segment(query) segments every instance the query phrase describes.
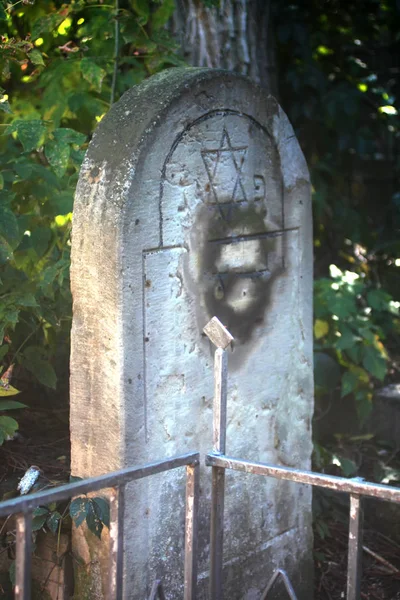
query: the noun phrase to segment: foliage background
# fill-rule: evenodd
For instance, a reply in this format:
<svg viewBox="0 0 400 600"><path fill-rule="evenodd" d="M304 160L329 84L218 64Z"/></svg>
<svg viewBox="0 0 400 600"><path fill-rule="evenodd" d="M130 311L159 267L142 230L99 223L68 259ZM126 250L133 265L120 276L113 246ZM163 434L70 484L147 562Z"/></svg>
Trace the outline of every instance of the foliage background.
<svg viewBox="0 0 400 600"><path fill-rule="evenodd" d="M400 3L393 0L330 0L326 2L298 0L288 3L271 1L280 101L292 121L312 172L315 227L315 353L317 397L331 399L331 411L338 410L340 396L356 408L361 426L370 414L374 389L384 383L398 380L400 261L399 115ZM0 149L2 172L0 179L0 326L3 373L0 389L1 396L14 394L9 384L10 367L14 367L12 384L19 389L30 389L36 383L65 394L67 380L71 307L68 273L73 196L84 151L96 124L124 91L157 71L183 64L178 46L166 27L176 7L174 0L120 0L108 5L103 0L71 1L20 0L13 4L0 1L1 48ZM0 444L16 430L15 405L0 398ZM220 10L217 2L207 1L205 11Z"/></svg>

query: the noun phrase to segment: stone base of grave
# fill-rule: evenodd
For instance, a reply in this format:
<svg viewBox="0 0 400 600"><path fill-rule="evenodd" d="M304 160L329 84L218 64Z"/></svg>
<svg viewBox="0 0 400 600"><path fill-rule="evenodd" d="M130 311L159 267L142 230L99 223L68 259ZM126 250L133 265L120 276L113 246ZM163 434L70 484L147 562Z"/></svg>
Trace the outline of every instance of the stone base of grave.
<svg viewBox="0 0 400 600"><path fill-rule="evenodd" d="M79 528L73 528L72 537L72 542L74 550L74 591L73 600L101 600L107 596L109 584L109 553L110 549L109 538L109 530L105 527L102 532L101 542L88 529L86 524L82 524Z"/></svg>

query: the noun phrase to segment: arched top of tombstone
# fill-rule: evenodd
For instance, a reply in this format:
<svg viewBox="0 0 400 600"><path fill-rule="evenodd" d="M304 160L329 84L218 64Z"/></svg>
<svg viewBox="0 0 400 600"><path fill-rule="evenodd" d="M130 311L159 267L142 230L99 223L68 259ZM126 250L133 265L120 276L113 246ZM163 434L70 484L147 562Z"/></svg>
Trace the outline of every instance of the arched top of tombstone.
<svg viewBox="0 0 400 600"><path fill-rule="evenodd" d="M106 263L111 265L108 284L122 288L126 283L124 276L116 279L116 273L133 266L129 258L138 247L142 251L181 246L193 251L186 264L187 284L195 288L200 276L193 274L195 254L201 252L201 270L217 277L200 303L205 307L198 319L199 331L207 319L216 314L227 321L239 342L250 339L253 324L260 320L272 282L284 267L284 248L273 242L274 236L309 222L310 210L309 179L307 167L290 123L274 98L248 79L222 70L191 68L168 69L126 92L103 119L94 134L81 169L74 209L74 242L72 256L72 292L84 281L83 272L100 275ZM253 286L253 292L239 291L240 300L232 290L239 288L231 272L241 275L251 273L262 275ZM91 239L98 250L97 264L75 267L81 260L82 243ZM232 255L242 253L245 241L246 255L250 246L256 254L270 255L269 264L260 256L243 265ZM232 318L240 314L240 319L232 326ZM100 248L105 247L105 256L100 256ZM224 240L231 245L228 254ZM80 310L76 301L74 308L76 313Z"/></svg>
<svg viewBox="0 0 400 600"><path fill-rule="evenodd" d="M93 136L82 167L76 202L79 206L80 198L86 195L86 185L95 186L100 183L108 186L108 202L122 208L130 200L129 185L142 173L137 169L146 168L146 160L149 152L156 151L160 158L159 164L160 168L174 143L192 123L215 111L231 111L255 121L270 135L277 148L285 187L293 187L298 180L310 181L305 161L292 128L285 114L271 95L245 77L222 70L199 68L175 68L166 70L148 79L126 92L101 121Z"/></svg>

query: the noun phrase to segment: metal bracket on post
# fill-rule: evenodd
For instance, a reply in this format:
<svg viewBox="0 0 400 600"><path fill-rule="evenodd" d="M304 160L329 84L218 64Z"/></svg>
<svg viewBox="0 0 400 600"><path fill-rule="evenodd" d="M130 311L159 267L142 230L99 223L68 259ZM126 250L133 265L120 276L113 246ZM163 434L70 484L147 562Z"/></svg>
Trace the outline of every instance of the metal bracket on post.
<svg viewBox="0 0 400 600"><path fill-rule="evenodd" d="M218 454L225 454L226 446L227 383L227 356L225 351L234 338L215 315L202 330L216 347L214 362L214 393L213 416L213 453ZM222 570L223 564L223 526L225 479L225 468L212 467L212 493L210 547L210 600L223 600Z"/></svg>

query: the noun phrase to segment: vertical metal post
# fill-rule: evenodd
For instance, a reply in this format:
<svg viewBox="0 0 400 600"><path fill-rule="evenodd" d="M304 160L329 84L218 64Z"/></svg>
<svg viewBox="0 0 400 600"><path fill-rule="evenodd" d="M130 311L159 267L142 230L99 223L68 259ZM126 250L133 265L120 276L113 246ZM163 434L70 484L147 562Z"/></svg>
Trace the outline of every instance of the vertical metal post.
<svg viewBox="0 0 400 600"><path fill-rule="evenodd" d="M223 533L224 511L225 477L225 468L212 467L211 523L210 548L210 600L223 600L223 580L222 576L223 560ZM226 411L227 399L226 395L227 389L227 357L224 349L218 348L215 352L214 375L215 384L214 395L213 438L213 452L224 455L226 448Z"/></svg>
<svg viewBox="0 0 400 600"><path fill-rule="evenodd" d="M217 454L225 454L226 448L227 387L227 356L225 350L234 339L230 333L218 319L215 315L204 328L203 331L217 348L215 352L214 365L214 393L213 416L213 452ZM223 600L223 534L225 479L225 469L220 467L212 467L211 523L210 532L210 600Z"/></svg>
<svg viewBox="0 0 400 600"><path fill-rule="evenodd" d="M121 486L113 490L110 500L110 570L109 593L109 600L121 600L123 596L123 531L123 525L125 502L125 487Z"/></svg>
<svg viewBox="0 0 400 600"><path fill-rule="evenodd" d="M197 578L197 546L198 524L198 510L199 488L199 464L194 465L188 465L186 468L186 503L185 526L185 553L184 576L184 600L195 600L196 596Z"/></svg>
<svg viewBox="0 0 400 600"><path fill-rule="evenodd" d="M350 494L350 501L349 533L348 548L348 564L347 587L347 600L360 600L361 595L362 551L362 537L363 515L361 503L362 500L359 494Z"/></svg>
<svg viewBox="0 0 400 600"><path fill-rule="evenodd" d="M31 566L32 544L32 512L18 515L16 521L16 573L15 596L15 600L30 600L31 596Z"/></svg>
<svg viewBox="0 0 400 600"><path fill-rule="evenodd" d="M227 406L227 356L225 351L221 348L217 348L215 352L214 363L214 396L213 419L213 452L220 454L225 454L226 448L226 428Z"/></svg>

